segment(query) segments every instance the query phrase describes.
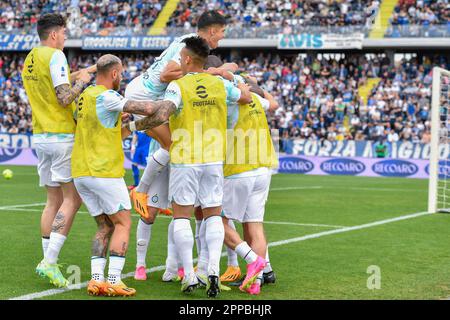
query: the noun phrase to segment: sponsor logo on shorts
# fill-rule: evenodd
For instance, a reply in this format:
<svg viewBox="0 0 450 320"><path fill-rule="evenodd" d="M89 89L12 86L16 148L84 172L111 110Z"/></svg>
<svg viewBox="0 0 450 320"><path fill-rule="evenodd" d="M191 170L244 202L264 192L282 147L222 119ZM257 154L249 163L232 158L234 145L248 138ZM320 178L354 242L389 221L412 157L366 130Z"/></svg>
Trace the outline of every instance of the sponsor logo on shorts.
<svg viewBox="0 0 450 320"><path fill-rule="evenodd" d="M416 174L418 171L418 166L415 164L408 161L400 160L385 160L376 163L372 165L372 170L376 173L382 176L391 177L407 177Z"/></svg>
<svg viewBox="0 0 450 320"><path fill-rule="evenodd" d="M314 164L310 161L303 158L295 157L282 157L284 158L280 158L280 167L279 172L282 173L297 173L304 174L309 172L313 170L314 168Z"/></svg>
<svg viewBox="0 0 450 320"><path fill-rule="evenodd" d="M158 195L156 194L157 195L152 196L151 200L153 203L157 203L159 199Z"/></svg>
<svg viewBox="0 0 450 320"><path fill-rule="evenodd" d="M327 174L342 175L356 175L362 173L367 167L361 162L357 160L349 159L342 158L342 159L337 158L335 159L331 159L324 162L320 165L321 170Z"/></svg>

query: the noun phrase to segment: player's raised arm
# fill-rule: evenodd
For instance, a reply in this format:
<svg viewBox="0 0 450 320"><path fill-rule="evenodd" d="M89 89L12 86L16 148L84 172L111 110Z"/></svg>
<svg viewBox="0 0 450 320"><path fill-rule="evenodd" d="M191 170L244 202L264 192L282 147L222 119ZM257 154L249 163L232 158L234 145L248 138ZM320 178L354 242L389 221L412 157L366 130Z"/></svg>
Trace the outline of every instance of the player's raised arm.
<svg viewBox="0 0 450 320"><path fill-rule="evenodd" d="M70 79L71 83L73 83L78 80L79 80L82 75L86 72L90 73L95 73L97 70L97 65L95 64L86 68L81 69L78 71L71 73Z"/></svg>
<svg viewBox="0 0 450 320"><path fill-rule="evenodd" d="M85 85L91 81L91 76L89 72L85 69L79 71L78 79L71 88L70 84L66 83L61 84L55 87L56 96L59 104L65 107L69 105L79 96L83 89Z"/></svg>
<svg viewBox="0 0 450 320"><path fill-rule="evenodd" d="M237 87L241 92L240 98L239 98L238 102L241 103L250 103L252 100L250 89L250 86L246 84L242 83L238 83Z"/></svg>
<svg viewBox="0 0 450 320"><path fill-rule="evenodd" d="M279 107L279 103L278 102L269 92L265 91L262 93L264 93L263 97L267 100L269 101L270 105L268 110L271 112L272 112L276 111Z"/></svg>
<svg viewBox="0 0 450 320"><path fill-rule="evenodd" d="M182 77L183 76L180 65L176 62L172 60L172 61L169 62L165 68L161 73L160 77L160 81L164 83L169 83L174 80L176 80Z"/></svg>

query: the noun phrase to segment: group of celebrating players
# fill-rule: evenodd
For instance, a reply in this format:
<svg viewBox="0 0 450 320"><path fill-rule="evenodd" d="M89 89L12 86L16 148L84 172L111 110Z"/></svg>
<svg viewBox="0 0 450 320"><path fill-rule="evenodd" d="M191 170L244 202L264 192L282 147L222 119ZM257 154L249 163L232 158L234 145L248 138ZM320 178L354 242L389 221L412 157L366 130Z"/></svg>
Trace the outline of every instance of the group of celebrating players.
<svg viewBox="0 0 450 320"><path fill-rule="evenodd" d="M87 289L90 295L131 296L136 294L136 290L125 285L121 278L128 246L131 227L131 205L140 215L136 239L137 260L135 280L146 280L146 256L153 224L158 213L172 207L173 216L168 228L167 259L162 281L181 281L181 291L187 293L204 286L208 297L216 297L220 291L231 290L221 282L231 282L248 294L259 294L263 283L275 283L275 275L270 265L263 225L264 212L273 168L277 167L277 157L272 142L265 112L272 112L279 106L274 98L258 86L255 79L242 73L238 76L238 65L224 62L209 53L224 37L226 21L217 11L206 11L198 19L198 31L175 39L145 72L127 84L124 97L118 93L123 73L121 59L111 54L105 54L98 59L95 65L71 74L63 52L65 37L65 19L58 13L42 15L37 24L41 45L32 49L25 61L21 77L32 108L34 144L38 158L39 185L47 187L47 201L41 220L42 245L44 256L35 271L59 288L68 285L57 264L59 254L71 227L75 215L83 201L98 227L92 243L91 276ZM121 141L134 132L144 132L153 138L146 167L139 185L129 193L124 180L124 154ZM220 276L220 259L224 242L227 247L228 269ZM246 276L241 277L237 255L247 262ZM233 220L243 224L244 241L235 229ZM196 219L195 238L189 221L193 211ZM194 238L199 261L195 269L193 263ZM95 85L86 86L95 72ZM110 254L107 278L104 272Z"/></svg>

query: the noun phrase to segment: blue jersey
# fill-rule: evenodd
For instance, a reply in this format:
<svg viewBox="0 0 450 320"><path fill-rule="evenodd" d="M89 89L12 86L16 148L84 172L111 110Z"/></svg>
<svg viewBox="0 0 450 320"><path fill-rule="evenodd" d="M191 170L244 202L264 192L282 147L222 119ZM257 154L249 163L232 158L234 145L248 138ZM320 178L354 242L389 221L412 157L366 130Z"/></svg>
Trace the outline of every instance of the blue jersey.
<svg viewBox="0 0 450 320"><path fill-rule="evenodd" d="M143 149L148 150L150 143L150 142L152 138L147 135L146 133L142 132L136 132L137 136L137 140L136 149Z"/></svg>
<svg viewBox="0 0 450 320"><path fill-rule="evenodd" d="M152 141L152 138L147 135L146 133L142 132L136 132L137 138L137 140L135 152L133 157L132 162L139 165L146 166L150 142Z"/></svg>

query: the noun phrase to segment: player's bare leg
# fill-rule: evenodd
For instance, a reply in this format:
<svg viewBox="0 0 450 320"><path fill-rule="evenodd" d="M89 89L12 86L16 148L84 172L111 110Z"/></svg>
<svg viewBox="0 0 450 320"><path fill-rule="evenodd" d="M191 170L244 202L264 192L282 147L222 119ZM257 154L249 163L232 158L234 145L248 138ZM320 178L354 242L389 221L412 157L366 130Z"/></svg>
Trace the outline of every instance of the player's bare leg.
<svg viewBox="0 0 450 320"><path fill-rule="evenodd" d="M136 291L135 289L127 287L121 280L121 275L125 262L125 258L128 248L129 238L131 226L131 214L129 210L121 210L115 214L108 216L114 225L114 231L111 238L109 249L110 253L109 258L109 262L108 279L105 288L105 294L111 296L130 296L135 295Z"/></svg>
<svg viewBox="0 0 450 320"><path fill-rule="evenodd" d="M147 279L146 268L146 257L149 245L151 238L152 227L158 213L159 208L148 206L147 207L149 214L148 218L141 217L138 222L137 230L136 235L136 249L137 261L135 273L134 279L138 280L143 280L143 281Z"/></svg>
<svg viewBox="0 0 450 320"><path fill-rule="evenodd" d="M245 235L248 240L251 247L259 256L263 257L267 257L267 242L265 237L263 224L260 222L251 222L243 224L243 230ZM259 294L261 285L263 281L263 275L264 269L260 271L254 284L251 285L247 292L254 294ZM267 260L264 267L265 268L267 264Z"/></svg>
<svg viewBox="0 0 450 320"><path fill-rule="evenodd" d="M223 223L225 231L225 244L231 248L242 258L247 261L247 274L240 288L243 291L248 291L254 282L255 283L260 272L265 268L266 262L264 258L265 256L265 251L263 256L258 255L249 244L252 239L248 236L250 235L244 233L244 239L247 241L243 241L237 231L230 227L228 223L228 219L223 217Z"/></svg>
<svg viewBox="0 0 450 320"><path fill-rule="evenodd" d="M236 252L231 248L227 246L226 246L228 262L227 260L227 270L222 274L220 278L221 282L233 282L237 280L242 276L238 261ZM236 230L234 223L232 219L228 219L228 226L234 230Z"/></svg>
<svg viewBox="0 0 450 320"><path fill-rule="evenodd" d="M105 213L95 217L97 225L97 231L92 241L91 260L91 279L88 284L87 291L89 295L101 295L105 294L105 290L106 284L104 274L104 270L106 265L108 245L114 230L114 224Z"/></svg>
<svg viewBox="0 0 450 320"><path fill-rule="evenodd" d="M42 240L43 256L44 256L49 244L50 238L51 228L56 215L63 202L63 196L62 191L60 187L52 187L46 186L47 192L47 201L45 206L41 218L41 232Z"/></svg>
<svg viewBox="0 0 450 320"><path fill-rule="evenodd" d="M60 188L62 195L62 205L59 207L51 225L50 235L47 248L44 254L44 259L37 265L36 272L40 275L49 278L51 283L58 287L64 287L68 285L68 282L61 273L57 264L59 254L70 230L76 213L81 205L81 199L72 182L61 184ZM43 227L43 233L48 231L49 216L51 216L56 205L61 200L59 190L46 188L50 191L51 203L47 206L48 210L44 214L45 216L43 220L41 218L41 228Z"/></svg>

